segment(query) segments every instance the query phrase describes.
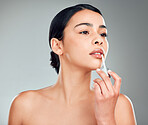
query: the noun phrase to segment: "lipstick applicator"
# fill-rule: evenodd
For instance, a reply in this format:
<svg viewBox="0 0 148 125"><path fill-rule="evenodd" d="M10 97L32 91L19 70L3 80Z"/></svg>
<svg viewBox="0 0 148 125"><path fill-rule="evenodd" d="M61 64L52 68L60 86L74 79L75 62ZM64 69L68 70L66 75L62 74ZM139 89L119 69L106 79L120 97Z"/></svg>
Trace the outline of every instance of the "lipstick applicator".
<svg viewBox="0 0 148 125"><path fill-rule="evenodd" d="M107 71L106 65L105 64L105 60L103 56L103 54L101 55L102 57L102 66L103 68L102 69L105 73L106 75L110 77L110 76Z"/></svg>

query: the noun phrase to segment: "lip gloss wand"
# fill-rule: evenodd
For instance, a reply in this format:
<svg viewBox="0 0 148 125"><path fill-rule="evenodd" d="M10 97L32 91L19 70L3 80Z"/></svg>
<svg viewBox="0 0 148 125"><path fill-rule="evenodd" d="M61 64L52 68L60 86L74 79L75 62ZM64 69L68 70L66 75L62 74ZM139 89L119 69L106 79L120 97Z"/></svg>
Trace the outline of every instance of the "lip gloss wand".
<svg viewBox="0 0 148 125"><path fill-rule="evenodd" d="M105 64L105 60L103 56L103 54L101 55L102 57L102 66L104 67L103 70L106 74L106 75L110 77L110 75L108 75L107 69Z"/></svg>

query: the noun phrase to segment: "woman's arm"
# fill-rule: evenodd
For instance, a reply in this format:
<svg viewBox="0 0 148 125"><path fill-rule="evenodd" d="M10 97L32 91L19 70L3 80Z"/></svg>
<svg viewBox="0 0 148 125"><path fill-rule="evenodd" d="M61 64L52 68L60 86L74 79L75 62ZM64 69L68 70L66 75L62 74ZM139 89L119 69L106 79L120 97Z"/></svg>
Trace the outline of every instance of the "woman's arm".
<svg viewBox="0 0 148 125"><path fill-rule="evenodd" d="M21 105L22 102L21 101L20 96L17 96L13 101L10 108L9 114L8 125L21 125L22 123L22 113L23 113Z"/></svg>
<svg viewBox="0 0 148 125"><path fill-rule="evenodd" d="M9 111L9 116L8 125L23 125L24 121L26 121L26 120L29 116L30 113L31 115L32 106L35 95L34 92L30 91L26 91L21 93L13 100L13 101L11 105L10 112Z"/></svg>
<svg viewBox="0 0 148 125"><path fill-rule="evenodd" d="M134 112L134 108L131 101L126 95L120 94L119 98L118 99L115 112L116 124L119 125L137 125L136 120L135 114Z"/></svg>

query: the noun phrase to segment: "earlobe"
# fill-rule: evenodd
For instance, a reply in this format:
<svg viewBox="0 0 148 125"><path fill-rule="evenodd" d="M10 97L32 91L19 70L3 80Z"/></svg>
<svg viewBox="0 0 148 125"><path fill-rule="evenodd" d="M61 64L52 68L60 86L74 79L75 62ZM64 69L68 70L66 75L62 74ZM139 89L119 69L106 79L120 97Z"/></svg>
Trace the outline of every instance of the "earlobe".
<svg viewBox="0 0 148 125"><path fill-rule="evenodd" d="M58 54L56 55L61 55L63 53L62 50L62 45L61 47L62 41L60 41L56 38L52 38L51 41L51 47L54 53Z"/></svg>

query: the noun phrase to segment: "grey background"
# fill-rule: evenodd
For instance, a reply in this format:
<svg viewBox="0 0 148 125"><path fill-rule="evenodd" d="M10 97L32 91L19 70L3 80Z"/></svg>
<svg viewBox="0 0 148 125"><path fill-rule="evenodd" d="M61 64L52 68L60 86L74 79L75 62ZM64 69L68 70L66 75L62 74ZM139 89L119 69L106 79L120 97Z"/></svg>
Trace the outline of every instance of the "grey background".
<svg viewBox="0 0 148 125"><path fill-rule="evenodd" d="M148 4L147 0L78 0L72 1L66 0L53 0L55 1L47 0L0 0L0 125L6 125L7 123L9 110L12 99L19 93L23 91L37 89L45 87L55 83L57 78L56 72L51 67L49 64L50 50L48 44L48 30L50 22L57 12L66 7L80 3L89 3L99 8L102 12L105 18L106 24L108 28L108 38L110 46L109 51L106 62L107 66L121 76L122 80L121 92L129 97L132 101L134 106L137 122L140 125L148 125L148 118L148 97L147 99L148 92L147 90L148 86L147 80L148 72L148 55L147 51L148 43L147 39L148 31L147 33L148 25L147 26L148 18L148 14L147 16L148 8ZM98 77L93 71L92 79Z"/></svg>

